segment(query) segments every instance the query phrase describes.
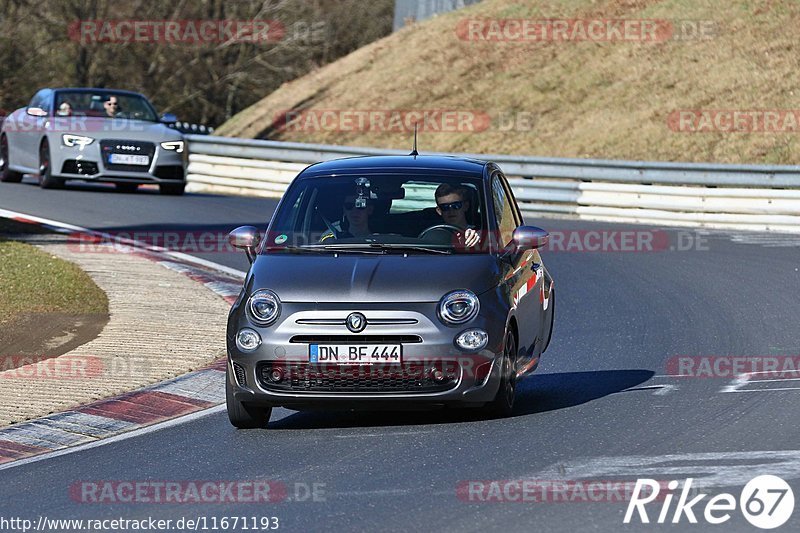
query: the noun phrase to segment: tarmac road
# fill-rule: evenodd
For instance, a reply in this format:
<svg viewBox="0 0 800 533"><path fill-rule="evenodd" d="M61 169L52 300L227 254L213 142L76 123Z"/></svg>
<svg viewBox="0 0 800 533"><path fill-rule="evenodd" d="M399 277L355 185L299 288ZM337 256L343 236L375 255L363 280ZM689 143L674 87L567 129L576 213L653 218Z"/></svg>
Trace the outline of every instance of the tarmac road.
<svg viewBox="0 0 800 533"><path fill-rule="evenodd" d="M796 406L800 396L800 381L735 381L730 372L731 357L769 357L800 354L799 244L796 238L668 230L590 222L545 219L528 221L570 238L591 232L652 231L663 250L622 252L552 249L542 254L557 283L557 318L553 340L537 373L519 384L515 416L504 420L475 420L457 412L298 412L276 409L269 430L235 431L223 412L85 451L0 471L1 517L180 519L210 517L280 517L280 529L292 531L342 530L569 531L661 530L676 531L755 531L737 508L724 526L709 526L701 514L711 496L728 491L738 498L746 481L760 474L779 474L800 494L800 436ZM29 183L0 185L0 207L105 231L225 232L241 224L265 225L277 202L269 200L208 195L162 196L150 191L122 195L105 188L79 185L60 191L43 191ZM287 495L276 503L82 503L70 490L85 481L180 481L184 482L270 480ZM692 525L684 514L679 524L643 525L636 514L631 526L622 526L627 503L614 496L614 483L646 478L684 481L688 476L705 485L709 496L693 508L700 524ZM568 492L551 492L547 502L507 501L521 494L506 480L571 481ZM248 267L243 254L183 250L242 271ZM675 377L677 355L697 358L681 360L695 376ZM649 521L656 522L662 503L647 505ZM800 530L797 512L779 531Z"/></svg>

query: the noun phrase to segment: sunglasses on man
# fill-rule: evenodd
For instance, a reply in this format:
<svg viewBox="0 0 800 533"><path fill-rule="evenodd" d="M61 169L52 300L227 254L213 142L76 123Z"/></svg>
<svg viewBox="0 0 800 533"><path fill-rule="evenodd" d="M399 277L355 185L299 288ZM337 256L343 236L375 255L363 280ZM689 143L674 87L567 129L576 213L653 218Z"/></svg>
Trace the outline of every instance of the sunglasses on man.
<svg viewBox="0 0 800 533"><path fill-rule="evenodd" d="M458 210L462 209L463 205L463 201L457 201L453 202L441 204L437 204L439 208L443 211Z"/></svg>

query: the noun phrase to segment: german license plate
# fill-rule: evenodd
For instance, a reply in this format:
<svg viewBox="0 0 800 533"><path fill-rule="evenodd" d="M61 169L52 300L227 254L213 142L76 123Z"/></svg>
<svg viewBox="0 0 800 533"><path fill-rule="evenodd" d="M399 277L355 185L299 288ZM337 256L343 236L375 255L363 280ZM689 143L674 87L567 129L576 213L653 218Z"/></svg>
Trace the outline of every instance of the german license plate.
<svg viewBox="0 0 800 533"><path fill-rule="evenodd" d="M367 344L348 345L340 344L309 344L309 363L356 365L387 364L401 364L401 345Z"/></svg>
<svg viewBox="0 0 800 533"><path fill-rule="evenodd" d="M113 164L136 165L149 165L150 161L149 156L145 155L123 154L112 153L109 157L109 163Z"/></svg>

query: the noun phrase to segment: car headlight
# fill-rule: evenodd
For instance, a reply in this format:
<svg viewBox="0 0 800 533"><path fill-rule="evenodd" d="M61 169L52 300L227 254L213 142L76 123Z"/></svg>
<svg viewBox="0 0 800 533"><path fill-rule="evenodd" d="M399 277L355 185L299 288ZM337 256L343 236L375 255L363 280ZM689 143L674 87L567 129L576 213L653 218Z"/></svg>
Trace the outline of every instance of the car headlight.
<svg viewBox="0 0 800 533"><path fill-rule="evenodd" d="M456 345L463 350L468 351L473 351L482 350L488 343L488 335L484 330L478 329L471 329L461 333L455 340Z"/></svg>
<svg viewBox="0 0 800 533"><path fill-rule="evenodd" d="M258 348L262 342L260 336L255 330L248 328L243 328L237 333L236 340L236 345L239 350L245 352L251 352Z"/></svg>
<svg viewBox="0 0 800 533"><path fill-rule="evenodd" d="M468 290L459 290L448 293L444 296L439 303L438 312L440 318L445 324L452 325L456 325L466 323L475 317L478 313L480 305L477 296L472 292Z"/></svg>
<svg viewBox="0 0 800 533"><path fill-rule="evenodd" d="M280 301L275 293L266 289L262 289L255 292L249 299L247 305L247 310L251 320L258 325L263 326L269 325L276 320L280 313L281 306Z"/></svg>
<svg viewBox="0 0 800 533"><path fill-rule="evenodd" d="M94 139L90 137L71 134L62 134L62 140L63 144L68 147L73 147L77 146L82 148L91 144L94 142Z"/></svg>
<svg viewBox="0 0 800 533"><path fill-rule="evenodd" d="M160 143L160 146L164 149L170 151L175 151L178 153L183 153L184 149L184 141L180 140L181 141L169 141Z"/></svg>

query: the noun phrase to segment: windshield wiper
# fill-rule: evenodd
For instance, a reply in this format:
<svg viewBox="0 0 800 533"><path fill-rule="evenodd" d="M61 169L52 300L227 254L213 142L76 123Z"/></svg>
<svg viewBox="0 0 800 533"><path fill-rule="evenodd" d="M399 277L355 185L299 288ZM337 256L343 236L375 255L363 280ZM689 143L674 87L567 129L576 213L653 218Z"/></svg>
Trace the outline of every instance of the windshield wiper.
<svg viewBox="0 0 800 533"><path fill-rule="evenodd" d="M344 247L344 245L340 248L335 245L305 245L303 246L269 246L264 248L264 252L277 251L283 251L304 253L326 253L330 252L359 253L382 253L378 250L366 249L355 249L351 247Z"/></svg>
<svg viewBox="0 0 800 533"><path fill-rule="evenodd" d="M356 243L354 244L340 244L314 245L314 247L321 247L327 249L339 251L351 250L364 251L372 251L384 253L389 250L406 251L413 251L449 255L453 251L446 249L439 249L422 246L406 244L378 243Z"/></svg>

